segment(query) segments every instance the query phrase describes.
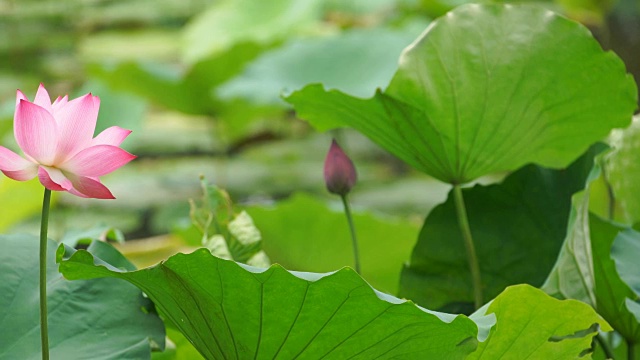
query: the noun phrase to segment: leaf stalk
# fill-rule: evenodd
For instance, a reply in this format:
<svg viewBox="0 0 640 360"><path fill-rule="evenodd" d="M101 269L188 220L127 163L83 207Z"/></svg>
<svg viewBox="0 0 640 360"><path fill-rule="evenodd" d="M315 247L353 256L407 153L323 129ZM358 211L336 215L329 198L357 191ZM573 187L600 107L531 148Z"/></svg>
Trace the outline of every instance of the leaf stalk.
<svg viewBox="0 0 640 360"><path fill-rule="evenodd" d="M468 264L471 272L474 296L474 303L475 309L479 309L483 303L483 299L481 275L478 261L468 219L461 187L459 184L455 184L453 188L455 204L459 227L463 238L466 251Z"/></svg>

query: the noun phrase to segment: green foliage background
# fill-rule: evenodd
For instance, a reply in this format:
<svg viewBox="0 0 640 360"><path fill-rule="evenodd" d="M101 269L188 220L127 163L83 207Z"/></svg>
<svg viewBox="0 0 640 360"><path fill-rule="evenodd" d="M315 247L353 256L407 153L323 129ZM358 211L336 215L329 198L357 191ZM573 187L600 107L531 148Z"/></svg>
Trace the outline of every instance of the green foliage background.
<svg viewBox="0 0 640 360"><path fill-rule="evenodd" d="M201 234L191 225L188 199L200 197L199 175L229 192L237 210L247 210L262 235L261 245L271 260L290 270L324 273L353 265L345 226L337 200L325 193L321 168L331 135L338 138L358 167L359 181L352 195L361 241L364 279L381 291L406 297L430 309L471 314L468 275L447 186L438 181L475 184L464 191L487 282L486 301L496 300L468 318L460 315L455 332L463 335L452 353L459 358L508 358L504 344L517 344L510 350L538 358L589 352L597 324L605 331L610 325L630 344L638 343L638 289L632 255L639 238L629 227L640 221L640 202L636 194L638 120L608 136L609 129L628 125L637 91L622 68L640 77L640 48L632 39L640 34L640 8L636 0L575 0L535 1L542 8L522 13L514 28L550 8L586 26L605 49L613 49L622 60L601 52L585 28L561 18L535 25L542 35L550 28L572 35L567 43L527 35L538 42L519 42L533 55L541 48L556 55L533 60L509 59L518 67L504 69L504 90L512 86L513 95L506 104L501 92L482 93L483 86L462 87L460 92L419 92L419 81L491 83L469 55L488 50L483 66L497 64L511 53L503 49L469 46L482 42L482 37L450 42L448 32L437 32L402 55L405 60L396 74L400 54L440 15L469 1L463 0L357 0L348 2L328 0L249 0L25 1L8 0L0 12L0 144L15 148L11 127L16 87L32 97L40 81L54 94L92 92L102 98L98 130L117 124L135 131L123 145L140 159L104 179L118 199L107 203L57 194L52 217L52 239L72 238L68 234L99 227L85 238L121 238L104 230L104 223L121 230L129 241L115 246L139 267L155 264L177 252L189 252L201 245ZM404 143L392 133L370 127L398 117L415 125L425 112L448 120L451 100L460 100L467 112L460 117L472 122L485 105L493 130L505 129L509 119L499 117L513 106L525 112L534 101L560 100L553 117L591 118L593 126L567 126L525 142L526 130L504 133L486 130L475 147L463 148L460 144L476 143L470 131L456 144L445 120L434 138ZM2 177L0 181L0 230L4 233L37 233L40 189L38 183L16 183ZM204 351L211 343L186 330L177 319L167 321L168 351L152 355L158 359L193 359L195 343L201 354L227 353L225 345ZM425 77L419 66L435 47L463 60L443 66L458 77L448 81L441 73ZM486 18L477 34L500 30L495 11L461 12L457 18ZM134 278L138 273L129 273L94 251L91 256L116 268L94 267L103 276ZM543 288L555 297L581 299L599 312L573 301L558 302L528 285L504 289L517 282L541 286L552 267L553 271ZM508 335L518 331L537 332L538 353ZM86 255L83 261L65 261L77 278L95 277L70 266L96 266ZM446 139L429 162L415 148ZM606 141L613 149L588 152L567 169L568 165L596 141ZM518 312L513 303L546 304L545 312ZM605 76L575 59L592 59L617 76ZM165 318L182 309L161 304L161 295L151 295ZM519 78L529 70L539 74L518 93ZM580 323L556 316L568 307L582 316ZM302 284L276 265L268 271ZM328 279L343 277L359 282L349 270L341 270ZM132 282L149 293L161 283ZM250 278L245 269L226 264L239 277ZM616 354L627 351L625 341L613 342ZM322 134L315 131L351 126L365 135L348 128ZM145 339L138 343L146 354L153 343ZM488 317L496 320L499 327L481 326ZM538 331L558 321L557 332ZM563 69L561 79L543 69ZM583 136L564 142L580 129ZM336 117L335 107L349 109ZM372 304L376 297L364 284ZM520 317L530 317L533 330ZM595 154L598 171L591 172ZM542 95L530 101L532 91ZM593 357L603 358L600 347ZM481 325L477 339L474 323ZM231 339L226 345L245 343ZM589 237L579 230L591 229Z"/></svg>

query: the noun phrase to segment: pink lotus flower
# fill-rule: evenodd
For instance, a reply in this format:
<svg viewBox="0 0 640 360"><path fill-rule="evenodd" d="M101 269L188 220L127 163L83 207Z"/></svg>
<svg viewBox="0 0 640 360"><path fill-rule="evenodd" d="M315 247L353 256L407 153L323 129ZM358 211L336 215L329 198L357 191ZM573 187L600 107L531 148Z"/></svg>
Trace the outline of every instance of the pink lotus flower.
<svg viewBox="0 0 640 360"><path fill-rule="evenodd" d="M118 147L131 131L115 126L108 128L93 139L100 102L99 98L90 94L68 101L68 96L58 97L52 104L46 89L41 83L32 103L20 90L17 91L16 108L14 118L14 133L17 143L24 154L25 158L0 145L0 171L10 178L20 181L30 180L37 176L42 184L48 189L55 191L65 191L81 197L104 199L114 199L112 193L100 182L99 177L115 170L137 157Z"/></svg>
<svg viewBox="0 0 640 360"><path fill-rule="evenodd" d="M325 183L328 191L334 194L345 196L355 184L357 180L357 175L355 167L352 161L344 152L334 139L327 154L324 165L324 173Z"/></svg>

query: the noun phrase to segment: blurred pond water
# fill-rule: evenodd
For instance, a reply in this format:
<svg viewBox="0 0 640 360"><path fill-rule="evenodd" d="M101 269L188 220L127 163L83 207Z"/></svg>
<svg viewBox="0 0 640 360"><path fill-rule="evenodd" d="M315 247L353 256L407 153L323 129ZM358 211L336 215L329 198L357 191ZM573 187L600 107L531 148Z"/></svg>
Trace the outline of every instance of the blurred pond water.
<svg viewBox="0 0 640 360"><path fill-rule="evenodd" d="M102 98L97 132L115 124L135 131L122 146L140 158L103 179L118 199L110 201L80 199L65 193L56 197L51 236L58 239L68 229L93 227L103 222L122 230L129 239L150 238L178 232L189 223L188 199L200 197L199 175L227 190L240 206L271 206L301 191L332 205L339 201L325 192L321 167L332 136L336 136L357 165L359 181L351 197L356 209L407 220L417 227L432 207L444 201L449 187L410 169L364 137L350 130L322 134L298 119L280 98L281 92L294 90L314 81L364 97L387 85L402 50L414 40L434 18L455 5L447 1L363 0L277 0L266 2L255 0L143 0L127 1L105 0L1 0L0 11L0 140L7 147L15 145L11 128L17 87L32 97L40 81L46 84L53 96L69 92L73 97L90 91ZM40 192L37 186L27 185L21 190L2 176L0 180L0 201L3 205L0 230L37 232ZM590 8L590 17L578 5L562 9L570 16L586 23L598 36L610 27L612 36L633 27L638 14L625 0L612 7ZM615 50L627 38L621 36L600 39ZM624 46L623 58L635 59L635 46ZM504 173L480 180L485 183L499 181ZM634 60L627 61L630 71L635 69ZM627 9L628 18L617 19ZM546 4L557 11L557 4Z"/></svg>
<svg viewBox="0 0 640 360"><path fill-rule="evenodd" d="M251 1L231 1L223 2L162 0L158 1L2 1L0 79L0 132L4 144L13 145L11 124L16 87L31 95L39 82L45 82L53 94L92 92L103 99L97 131L116 124L135 131L122 146L140 158L104 180L118 198L113 201L95 201L59 194L51 236L60 236L66 229L90 227L102 221L121 229L132 238L165 234L188 218L187 199L199 196L199 174L227 190L239 204L269 204L301 190L331 201L324 189L321 169L331 136L314 132L308 125L293 118L278 95L282 89L312 81L329 82L364 94L384 85L391 75L401 49L420 33L427 18L392 19L399 8L393 1L357 2L347 5L329 1L306 1L290 9L291 1L279 1L271 5L277 18L253 28L240 28L238 24L224 30L214 19L252 21L261 5ZM356 133L345 131L336 134L356 162L361 177L353 196L354 206L394 215L422 217L432 207L443 200L448 187L417 174ZM38 213L34 206L31 216L13 228L34 232ZM217 85L229 79L234 80L224 87L222 99L215 94ZM345 78L345 67L360 69L360 74ZM299 53L308 59L321 58L305 66L297 59ZM387 46L371 47L372 40L381 41ZM246 43L255 44L253 50L242 51ZM182 99L184 91L191 92L192 99ZM36 196L22 201L38 201ZM234 62L247 65L231 67Z"/></svg>

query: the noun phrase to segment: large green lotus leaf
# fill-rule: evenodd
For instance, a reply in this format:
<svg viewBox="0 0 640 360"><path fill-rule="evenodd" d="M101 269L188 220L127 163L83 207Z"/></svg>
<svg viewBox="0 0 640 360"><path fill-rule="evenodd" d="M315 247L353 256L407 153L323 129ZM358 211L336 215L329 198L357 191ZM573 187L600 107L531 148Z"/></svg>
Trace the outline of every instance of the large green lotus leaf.
<svg viewBox="0 0 640 360"><path fill-rule="evenodd" d="M192 63L202 59L210 55L224 52L238 43L248 42L269 43L284 39L296 33L312 31L321 25L320 21L323 15L322 0L272 0L267 2L260 0L222 0L214 3L208 9L192 19L185 28L184 33L185 44L183 54L186 61Z"/></svg>
<svg viewBox="0 0 640 360"><path fill-rule="evenodd" d="M483 5L471 4L459 7L434 22L401 56L399 68L387 89L368 99L359 99L337 91L325 91L321 85L311 85L289 95L286 100L293 104L299 116L321 129L343 126L353 127L412 166L445 182L456 184L466 183L486 174L515 169L532 162L548 167L563 168L573 161L593 143L607 135L611 129L628 125L636 105L636 88L632 77L626 74L623 62L611 52L604 52L585 27L542 8L526 5Z"/></svg>
<svg viewBox="0 0 640 360"><path fill-rule="evenodd" d="M606 331L612 330L608 323L604 320L589 305L573 300L560 300L552 298L540 290L527 285L516 285L508 288L489 304L478 311L479 314L496 314L496 325L492 328L487 341L480 343L477 350L466 359L546 359L579 359L592 352L592 342L599 329Z"/></svg>
<svg viewBox="0 0 640 360"><path fill-rule="evenodd" d="M133 359L151 359L151 347L164 347L164 325L156 314L152 304L135 286L112 279L101 279L86 281L66 281L59 272L55 259L56 243L50 241L48 247L48 296L50 353L52 359ZM0 236L0 270L2 282L0 282L0 359L41 359L39 314L38 237L26 235ZM114 266L131 269L132 265L109 245L103 242L93 242L88 249Z"/></svg>
<svg viewBox="0 0 640 360"><path fill-rule="evenodd" d="M528 283L537 286L542 285L553 266L565 238L572 195L583 188L587 177L594 163L594 157L604 146L597 145L565 170L552 170L533 165L529 165L509 175L501 184L463 189L466 207L479 261L483 286L484 302L489 301L510 285ZM458 228L453 196L451 192L446 202L438 206L428 215L411 256L411 260L403 269L400 284L400 296L409 298L428 308L439 309L448 304L446 311L465 312L472 311L473 289L463 240Z"/></svg>
<svg viewBox="0 0 640 360"><path fill-rule="evenodd" d="M353 255L349 228L341 208L331 209L324 202L299 192L291 198L281 202L274 208L261 208L255 207L247 209L257 227L262 232L263 248L273 262L292 270L318 272L326 272L346 266L353 266ZM376 288L393 294L397 293L398 281L402 265L409 257L419 230L417 224L396 219L378 217L373 215L356 211L353 216L358 237L362 269L362 276Z"/></svg>
<svg viewBox="0 0 640 360"><path fill-rule="evenodd" d="M613 243L616 238L632 231L620 225L604 220L597 216L589 213L589 186L601 175L601 169L597 162L587 181L587 189L574 195L572 201L572 205L566 238L553 269L542 288L546 292L557 298L576 299L591 305L608 321L610 325L626 339L635 343L640 342L640 305L633 301L639 298L621 277L611 256ZM637 258L633 262L637 268Z"/></svg>
<svg viewBox="0 0 640 360"><path fill-rule="evenodd" d="M299 39L293 40L278 48L266 52L248 66L243 73L224 84L217 90L221 98L243 98L259 104L272 104L283 105L280 93L285 89L299 89L310 83L322 82L327 88L336 88L354 95L365 97L372 96L377 87L387 87L397 67L397 59L403 48L412 42L419 33L415 28L411 28L400 31L382 28L348 31L335 36L315 39Z"/></svg>
<svg viewBox="0 0 640 360"><path fill-rule="evenodd" d="M128 272L102 266L90 253L80 250L61 263L61 271L66 278L77 279L109 277L127 280L142 289L201 353L206 359L285 359L300 358L353 359L392 358L415 359L463 359L476 348L478 330L475 323L463 315L457 316L426 311L411 303L377 292L352 270L347 268L328 274L289 272L277 264L267 269L258 269L215 257L205 248L189 254L178 254L152 268Z"/></svg>
<svg viewBox="0 0 640 360"><path fill-rule="evenodd" d="M634 179L640 178L640 116L635 116L631 125L627 128L623 130L616 130L611 134L610 139L611 144L614 149L606 159L605 166L605 170L606 177L614 193L616 205L616 210L621 210L620 213L614 214L616 219L633 224L640 221L640 199L637 195L640 191L640 183Z"/></svg>

